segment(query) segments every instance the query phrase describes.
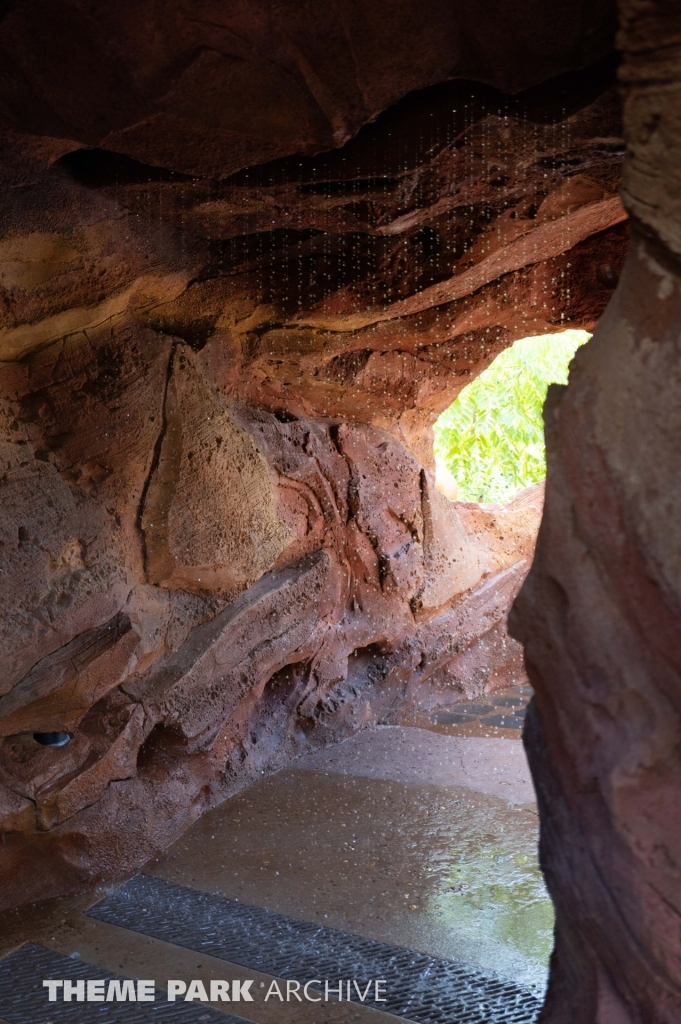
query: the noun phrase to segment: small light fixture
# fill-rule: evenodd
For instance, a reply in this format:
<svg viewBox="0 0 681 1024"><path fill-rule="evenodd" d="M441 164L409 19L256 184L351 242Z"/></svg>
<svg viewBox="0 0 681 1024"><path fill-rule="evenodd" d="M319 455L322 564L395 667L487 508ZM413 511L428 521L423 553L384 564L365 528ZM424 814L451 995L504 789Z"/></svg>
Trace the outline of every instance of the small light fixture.
<svg viewBox="0 0 681 1024"><path fill-rule="evenodd" d="M41 745L45 746L60 747L65 746L70 741L71 737L67 732L37 732L33 734L34 739Z"/></svg>

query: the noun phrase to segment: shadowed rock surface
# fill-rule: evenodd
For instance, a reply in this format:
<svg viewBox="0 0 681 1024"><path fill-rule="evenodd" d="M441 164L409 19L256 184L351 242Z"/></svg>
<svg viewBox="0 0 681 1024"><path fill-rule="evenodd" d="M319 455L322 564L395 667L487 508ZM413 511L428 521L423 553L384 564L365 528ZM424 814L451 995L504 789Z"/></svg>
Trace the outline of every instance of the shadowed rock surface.
<svg viewBox="0 0 681 1024"><path fill-rule="evenodd" d="M500 5L491 0L451 4L444 0L347 0L303 7L293 0L271 5L249 0L226 5L215 0L173 0L160 6L149 0L108 5L100 0L34 0L18 3L3 4L0 32L3 71L0 118L6 126L38 136L106 148L160 168L222 179L235 170L294 153L316 153L343 145L369 120L413 90L453 78L473 78L513 93L565 71L592 64L611 49L616 10L611 0L577 0L553 6L539 0L516 0Z"/></svg>
<svg viewBox="0 0 681 1024"><path fill-rule="evenodd" d="M546 506L533 568L513 611L513 633L525 644L526 662L536 694L528 712L525 741L538 794L542 822L541 859L557 913L556 947L544 1020L559 1024L593 1021L605 1024L670 1024L681 1016L681 758L680 754L681 686L679 539L679 349L681 221L678 204L679 93L681 20L676 6L628 0L622 6L623 81L628 145L622 197L633 218L631 247L620 285L590 344L578 354L567 389L552 387L545 409L548 461Z"/></svg>

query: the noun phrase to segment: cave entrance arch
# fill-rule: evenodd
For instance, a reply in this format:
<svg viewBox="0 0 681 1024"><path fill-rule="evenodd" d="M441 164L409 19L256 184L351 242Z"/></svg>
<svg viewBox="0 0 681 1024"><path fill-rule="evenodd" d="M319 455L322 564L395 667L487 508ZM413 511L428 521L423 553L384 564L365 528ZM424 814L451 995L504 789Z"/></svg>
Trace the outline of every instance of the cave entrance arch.
<svg viewBox="0 0 681 1024"><path fill-rule="evenodd" d="M2 903L7 907L76 890L136 867L258 771L275 768L301 744L366 724L460 655L436 631L459 637L508 608L521 579L500 567L485 591L476 546L431 485L432 423L447 403L452 374L474 374L514 339L571 325L590 329L613 298L565 396L549 403L549 495L536 560L513 614L537 694L526 733L542 808L544 862L558 912L556 957L545 1017L557 1021L672 1022L678 1015L678 609L677 538L668 525L676 506L678 266L677 14L663 4L622 0L621 13L627 156L622 205L617 195L624 148L612 52L611 5L532 9L540 53L512 8L492 19L406 4L384 18L309 26L260 25L252 62L225 56L223 26L201 18L179 33L174 22L136 24L133 7L108 25L69 10L66 34L58 6L4 5L0 22L7 72L2 85L3 234L1 315L3 508L11 510L0 553L7 596L0 719ZM260 700L274 678L291 700L290 726L253 743ZM393 16L402 47L380 45ZM629 212L635 243L624 268Z"/></svg>

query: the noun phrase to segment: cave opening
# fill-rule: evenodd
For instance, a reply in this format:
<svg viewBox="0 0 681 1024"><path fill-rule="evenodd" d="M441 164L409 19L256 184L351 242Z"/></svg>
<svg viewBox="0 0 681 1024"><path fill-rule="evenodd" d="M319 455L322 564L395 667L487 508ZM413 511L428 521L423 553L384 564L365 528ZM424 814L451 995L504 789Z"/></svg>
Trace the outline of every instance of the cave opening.
<svg viewBox="0 0 681 1024"><path fill-rule="evenodd" d="M88 1002L130 1002L130 1020L169 1015L185 1021L252 1018L254 1024L365 1021L381 1013L418 1024L464 1019L474 1024L677 1024L681 1010L679 959L679 607L679 267L678 14L660 0L619 0L607 0L501 5L492 0L352 0L330 7L280 2L264 16L252 0L207 12L204 0L109 9L95 0L0 4L0 705L0 1024L100 1019Z"/></svg>
<svg viewBox="0 0 681 1024"><path fill-rule="evenodd" d="M567 384L569 365L579 346L585 344L591 336L585 331L569 330L545 336L520 339L501 353L468 385L463 388L452 404L438 418L434 425L436 477L437 488L448 498L488 504L507 503L525 488L544 481L546 474L543 409L548 387L552 384Z"/></svg>

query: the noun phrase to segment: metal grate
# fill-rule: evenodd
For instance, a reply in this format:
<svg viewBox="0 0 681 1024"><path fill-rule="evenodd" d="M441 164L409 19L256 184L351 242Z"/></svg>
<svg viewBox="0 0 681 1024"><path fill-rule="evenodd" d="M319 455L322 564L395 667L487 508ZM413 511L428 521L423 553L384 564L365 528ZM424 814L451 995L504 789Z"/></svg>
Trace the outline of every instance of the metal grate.
<svg viewBox="0 0 681 1024"><path fill-rule="evenodd" d="M177 885L157 878L139 875L86 912L91 917L283 979L304 981L314 978L328 979L331 986L339 979L356 979L360 986L371 979L385 979L385 1002L365 1003L420 1024L534 1024L542 1005L531 991L459 963L389 945Z"/></svg>
<svg viewBox="0 0 681 1024"><path fill-rule="evenodd" d="M190 1024L248 1024L243 1018L211 1009L204 1004L168 1002L165 992L156 992L156 1002L78 1002L48 1002L48 990L41 984L46 979L95 980L125 980L121 976L109 973L77 958L67 957L36 945L26 944L0 962L0 1016L11 1024L102 1024Z"/></svg>

